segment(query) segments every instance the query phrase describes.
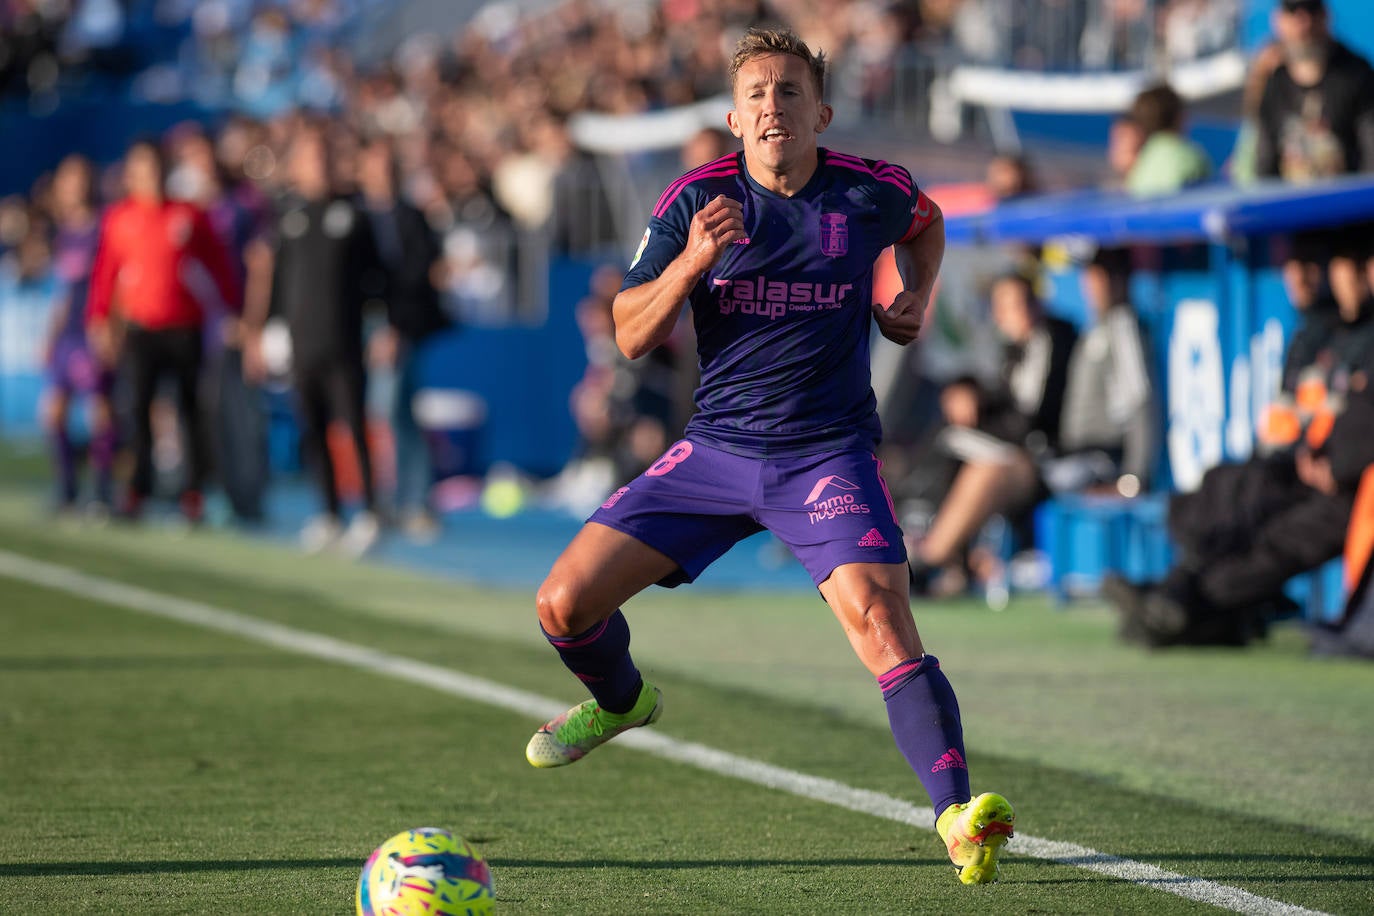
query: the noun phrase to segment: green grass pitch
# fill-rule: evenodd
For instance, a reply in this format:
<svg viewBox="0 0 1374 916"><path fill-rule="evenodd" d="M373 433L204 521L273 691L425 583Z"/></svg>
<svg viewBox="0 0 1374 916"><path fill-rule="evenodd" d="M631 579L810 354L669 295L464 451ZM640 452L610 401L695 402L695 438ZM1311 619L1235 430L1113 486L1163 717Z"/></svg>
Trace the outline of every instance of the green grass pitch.
<svg viewBox="0 0 1374 916"><path fill-rule="evenodd" d="M492 863L500 913L616 913L1185 912L1209 908L1171 894L1009 851L998 886L960 887L931 830L919 830L611 746L566 771L534 771L521 756L536 720L406 683L0 576L0 913L348 913L361 862L375 845L405 827L446 826L476 842ZM1107 613L1089 603L1064 610L1023 598L999 615L967 602L918 607L921 630L961 693L975 789L997 789L1017 804L1020 833L1084 846L1315 910L1358 914L1374 907L1374 665L1307 660L1291 630L1258 649L1150 655L1116 646ZM386 568L299 557L284 548L211 532L183 538L165 530L95 529L38 523L31 501L0 491L0 549L462 671L571 703L582 696L534 627L530 594L477 588ZM808 596L728 595L686 589L648 593L628 605L638 661L668 697L661 733L923 804L924 796L887 735L881 700L821 602Z"/></svg>

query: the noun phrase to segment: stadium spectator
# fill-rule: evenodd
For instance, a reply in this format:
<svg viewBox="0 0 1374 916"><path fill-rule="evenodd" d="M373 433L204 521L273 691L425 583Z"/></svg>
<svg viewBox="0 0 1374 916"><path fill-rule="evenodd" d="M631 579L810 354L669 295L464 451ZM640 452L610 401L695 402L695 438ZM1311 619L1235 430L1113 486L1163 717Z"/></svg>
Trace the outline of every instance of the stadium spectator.
<svg viewBox="0 0 1374 916"><path fill-rule="evenodd" d="M1027 158L1022 155L999 154L993 157L988 164L984 183L993 199L998 203L1017 199L1038 192L1038 183Z"/></svg>
<svg viewBox="0 0 1374 916"><path fill-rule="evenodd" d="M393 371L394 379L390 416L395 452L395 487L391 509L403 532L417 541L433 541L440 527L430 499L431 468L428 447L413 408L419 389L420 351L426 340L451 325L441 308L433 278L442 268L439 241L420 210L399 195L400 178L391 139L380 136L367 140L358 159L359 205L371 225L378 253L387 275L386 294L387 325L374 333L368 343L369 364Z"/></svg>
<svg viewBox="0 0 1374 916"><path fill-rule="evenodd" d="M627 420L625 412L630 385L624 358L615 345L612 304L624 275L614 266L604 265L593 273L587 294L576 305L575 316L582 339L587 365L582 377L571 391L569 406L578 434L573 456L554 482L552 490L554 503L578 514L586 514L600 504L618 481L625 479L619 464L620 443Z"/></svg>
<svg viewBox="0 0 1374 916"><path fill-rule="evenodd" d="M99 238L100 222L94 195L93 165L82 156L70 155L61 162L55 172L50 193L50 214L54 225L53 264L59 286L47 346L48 386L43 406L44 425L52 445L58 489L58 505L65 509L74 508L79 495L78 452L71 435L71 411L74 400L85 400L88 427L85 453L94 478L89 507L95 517L107 517L113 502L112 478L117 436L111 398L114 382L113 372L92 353L86 338L85 317L90 279Z"/></svg>
<svg viewBox="0 0 1374 916"><path fill-rule="evenodd" d="M927 531L912 544L913 585L920 592L937 586L936 579L946 568L959 586L965 550L988 519L995 514L1018 515L1033 506L1042 493L1037 461L1052 455L1058 447L1070 358L1078 335L1069 323L1046 313L1029 280L1014 272L998 279L990 290L993 319L1004 341L1004 357L996 386L982 386L971 378L955 380L940 395L948 427L941 435L941 446L958 461L960 466Z"/></svg>
<svg viewBox="0 0 1374 916"><path fill-rule="evenodd" d="M582 515L596 507L617 484L634 478L660 456L686 420L678 416L677 391L682 377L680 352L691 341L686 322L680 322L670 339L640 360L628 361L615 345L612 304L623 278L623 271L608 265L594 271L587 295L576 305L576 317L587 357L587 368L571 394L570 407L579 435L574 455L553 486L554 503Z"/></svg>
<svg viewBox="0 0 1374 916"><path fill-rule="evenodd" d="M1106 158L1110 173L1106 186L1111 189L1124 189L1128 177L1138 160L1146 138L1142 128L1128 112L1114 119L1109 129Z"/></svg>
<svg viewBox="0 0 1374 916"><path fill-rule="evenodd" d="M1131 498L1149 489L1158 443L1159 420L1139 318L1127 295L1132 262L1129 250L1100 248L1081 273L1082 294L1091 311L1091 322L1079 337L1070 357L1060 428L1058 455L1042 464L1040 474L1052 492L1103 491Z"/></svg>
<svg viewBox="0 0 1374 916"><path fill-rule="evenodd" d="M738 148L738 142L726 131L720 128L708 127L698 131L684 143L679 155L679 161L682 168L689 171L719 158Z"/></svg>
<svg viewBox="0 0 1374 916"><path fill-rule="evenodd" d="M516 286L517 230L511 217L498 203L490 188L490 176L463 150L447 143L434 145L431 154L434 172L432 186L422 205L430 223L440 230L444 265L439 278L446 311L466 324L493 325L508 323L516 317Z"/></svg>
<svg viewBox="0 0 1374 916"><path fill-rule="evenodd" d="M1154 44L1155 32L1151 18L1151 11L1143 0L1103 0L1103 2L1085 4L1086 20L1078 47L1081 64L1085 69L1096 70L1121 69L1140 69L1146 65ZM1031 11L1026 14L1033 17L1035 13Z"/></svg>
<svg viewBox="0 0 1374 916"><path fill-rule="evenodd" d="M284 318L290 331L293 380L299 404L306 450L313 461L324 512L308 522L300 534L303 546L314 553L337 545L347 556L360 557L376 543L380 530L370 450L366 432L363 327L365 307L386 295L385 275L369 220L349 198L335 191L327 135L314 124L301 128L292 141L287 161L291 193L281 201L275 222L274 257L269 313ZM347 426L359 466L363 505L343 529L342 505L329 438L330 422L338 418ZM266 315L253 315L252 326L259 334Z"/></svg>
<svg viewBox="0 0 1374 916"><path fill-rule="evenodd" d="M1170 0L1158 14L1158 42L1162 47L1164 58L1171 62L1190 61L1233 48L1236 42L1239 0Z"/></svg>
<svg viewBox="0 0 1374 916"><path fill-rule="evenodd" d="M1289 444L1240 464L1217 466L1206 473L1198 490L1171 497L1168 528L1180 552L1174 566L1159 583L1133 584L1114 576L1104 581L1103 592L1121 611L1121 638L1151 646L1190 644L1243 645L1264 633L1269 621L1293 609L1281 590L1287 579L1340 555L1356 487L1365 466L1374 461L1374 429L1370 379L1374 377L1374 318L1367 281L1361 271L1347 269L1365 259L1347 251L1334 261L1330 285L1340 320L1295 338L1286 362L1285 377L1317 393L1299 395L1299 425ZM1300 370L1291 367L1310 352L1310 363Z"/></svg>
<svg viewBox="0 0 1374 916"><path fill-rule="evenodd" d="M1284 58L1269 77L1260 102L1256 151L1256 173L1261 177L1281 177L1288 181L1305 182L1341 174L1374 170L1374 72L1368 62L1332 36L1325 0L1280 0L1273 17L1274 30Z"/></svg>
<svg viewBox="0 0 1374 916"><path fill-rule="evenodd" d="M1251 59L1242 91L1241 104L1241 120L1231 155L1226 164L1226 169L1232 181L1238 185L1249 185L1257 179L1257 151L1261 101L1270 78L1283 59L1283 48L1278 42L1271 42L1259 50Z"/></svg>
<svg viewBox="0 0 1374 916"><path fill-rule="evenodd" d="M1153 647L1196 644L1244 645L1264 634L1271 620L1294 609L1282 590L1288 579L1341 555L1353 501L1361 475L1374 459L1374 405L1368 385L1361 376L1327 436L1310 437L1295 449L1238 465L1224 465L1207 472L1198 491L1172 498L1168 525L1179 549L1177 561L1161 582L1137 585L1111 575L1104 580L1103 593L1120 611L1122 639Z"/></svg>
<svg viewBox="0 0 1374 916"><path fill-rule="evenodd" d="M1091 310L1091 322L1078 337L1053 318L1032 334L1049 343L1050 356L1021 385L1039 379L1039 422L1027 424L1034 398L1027 398L1012 412L965 379L949 386L941 394L942 407L951 429L942 435L946 449L962 463L925 536L914 547L914 584L940 592L957 591L964 585L963 554L992 515L1001 514L1023 527L1025 512L1048 493L1091 492L1133 497L1148 489L1157 449L1159 420L1138 319L1126 296L1131 260L1127 250L1099 249L1082 271L1083 295ZM1029 339L1021 308L1029 287L1018 278L1005 280L995 294L1004 300L993 314L1009 339ZM974 573L985 579L991 557L970 557ZM1068 356L1061 371L1054 370L1056 339L1061 360ZM1020 357L1033 365L1036 357Z"/></svg>
<svg viewBox="0 0 1374 916"><path fill-rule="evenodd" d="M207 313L205 344L207 362L205 403L211 417L216 469L234 517L244 524L255 524L263 520L263 499L267 481L267 431L261 391L245 371L243 349L242 300L229 309ZM169 195L191 201L203 209L229 256L241 298L249 288L261 287L262 281L256 276L250 279L250 263L254 273L262 273L253 252L263 244L268 230L266 215L254 198L237 188L227 167L219 160L214 144L200 128L187 125L173 132L172 145L175 164L168 178Z"/></svg>
<svg viewBox="0 0 1374 916"><path fill-rule="evenodd" d="M202 329L208 313L238 307L239 295L228 255L203 211L191 203L167 199L164 188L165 165L162 150L152 141L138 141L129 148L124 161L125 198L111 207L103 217L85 317L93 349L108 366L118 362L130 388L129 440L134 450L134 469L119 510L124 517L136 518L154 485L152 408L160 379L167 374L175 380L185 462L179 508L189 522L198 523L203 515L203 487L207 466L199 385L202 362Z"/></svg>
<svg viewBox="0 0 1374 916"><path fill-rule="evenodd" d="M1171 87L1160 84L1142 91L1133 102L1130 112L1131 119L1141 130L1143 143L1125 179L1125 189L1134 195L1143 197L1169 194L1210 177L1212 169L1206 154L1201 148L1183 135L1184 107L1181 99Z"/></svg>

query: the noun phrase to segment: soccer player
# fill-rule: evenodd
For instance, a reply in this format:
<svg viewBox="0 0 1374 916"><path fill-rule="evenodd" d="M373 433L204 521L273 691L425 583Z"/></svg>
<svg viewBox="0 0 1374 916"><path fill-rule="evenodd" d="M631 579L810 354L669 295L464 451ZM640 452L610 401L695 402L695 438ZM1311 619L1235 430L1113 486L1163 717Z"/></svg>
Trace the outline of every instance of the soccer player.
<svg viewBox="0 0 1374 916"><path fill-rule="evenodd" d="M883 693L894 739L932 798L939 832L964 884L996 880L998 853L1012 833L1014 814L1004 797L989 793L971 800L957 701L937 659L924 650L909 607L909 572L902 536L874 454L881 433L870 378L870 328L903 346L915 340L943 257L943 217L902 167L820 149L816 139L833 117L823 98L824 59L788 31L751 30L739 41L731 66L734 107L726 121L745 148L686 173L663 192L613 309L617 342L628 358L640 357L668 338L685 302L691 303L701 370L696 417L658 462L602 504L557 560L536 596L540 625L566 665L594 697L545 724L528 743L526 758L537 768L571 764L618 733L656 721L662 713L662 693L642 678L629 653L630 629L618 606L653 583L669 587L691 581L739 540L766 528L787 544L808 571ZM905 289L887 306L872 303L873 261L892 244Z"/></svg>
<svg viewBox="0 0 1374 916"><path fill-rule="evenodd" d="M100 217L94 198L94 173L89 161L77 154L64 158L53 175L52 208L56 229L53 241L53 262L62 289L48 338L48 388L44 403L45 425L51 440L58 475L60 507L74 508L78 492L78 452L68 431L72 401L82 397L88 405L91 424L88 457L95 479L91 510L96 517L108 516L112 499L112 476L116 445L112 400L114 376L109 367L102 364L90 350L85 332L85 311L91 273L99 239Z"/></svg>

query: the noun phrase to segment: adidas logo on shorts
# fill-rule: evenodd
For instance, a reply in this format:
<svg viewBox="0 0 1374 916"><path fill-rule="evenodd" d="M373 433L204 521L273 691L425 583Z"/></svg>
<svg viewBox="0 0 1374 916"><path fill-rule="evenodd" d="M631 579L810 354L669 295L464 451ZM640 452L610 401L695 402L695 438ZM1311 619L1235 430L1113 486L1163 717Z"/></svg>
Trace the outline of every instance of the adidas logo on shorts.
<svg viewBox="0 0 1374 916"><path fill-rule="evenodd" d="M863 547L872 547L885 548L890 546L888 541L884 538L877 528L872 528L862 537L857 542L858 546Z"/></svg>

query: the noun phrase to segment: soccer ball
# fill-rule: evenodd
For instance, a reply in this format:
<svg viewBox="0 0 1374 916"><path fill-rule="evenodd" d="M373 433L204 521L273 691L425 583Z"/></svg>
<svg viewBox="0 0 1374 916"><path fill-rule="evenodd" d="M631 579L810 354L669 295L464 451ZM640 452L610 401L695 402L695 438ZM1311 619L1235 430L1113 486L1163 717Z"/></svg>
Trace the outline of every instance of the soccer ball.
<svg viewBox="0 0 1374 916"><path fill-rule="evenodd" d="M446 830L438 828L422 828L406 831L391 838L374 851L363 868L358 885L356 898L357 916L441 916L484 916L493 912L494 898L490 869L480 853L469 843Z"/></svg>

